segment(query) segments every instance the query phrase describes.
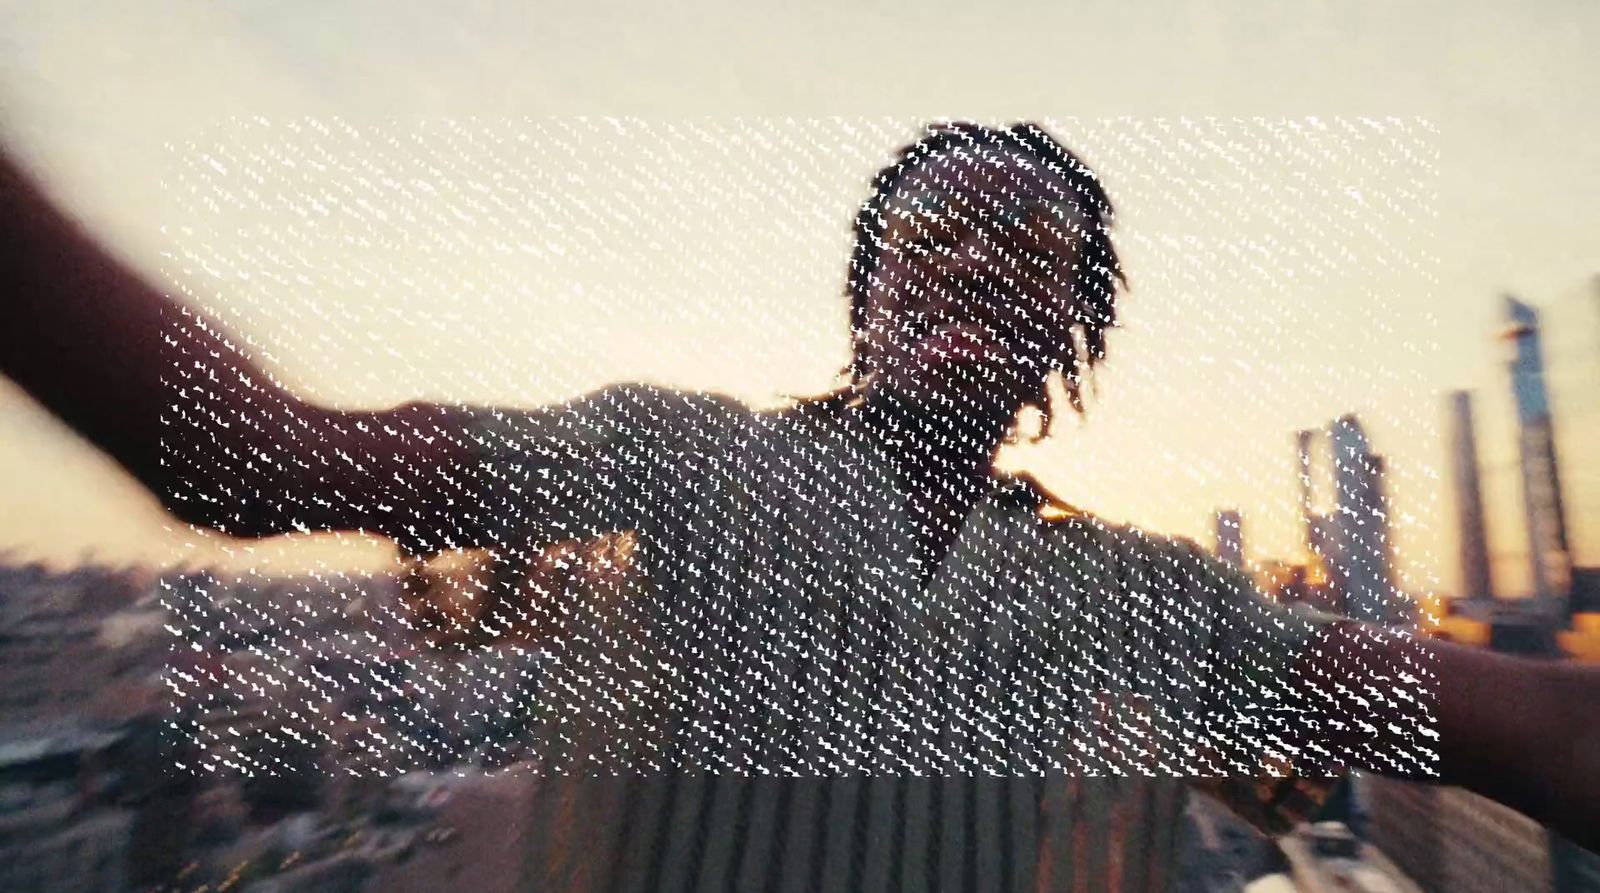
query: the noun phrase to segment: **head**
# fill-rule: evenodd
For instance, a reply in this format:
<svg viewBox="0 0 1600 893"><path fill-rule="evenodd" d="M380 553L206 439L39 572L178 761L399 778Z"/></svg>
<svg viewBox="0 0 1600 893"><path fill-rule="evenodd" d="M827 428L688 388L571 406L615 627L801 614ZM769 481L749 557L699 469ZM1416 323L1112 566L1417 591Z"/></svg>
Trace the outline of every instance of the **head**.
<svg viewBox="0 0 1600 893"><path fill-rule="evenodd" d="M1083 376L1105 356L1107 330L1115 324L1115 297L1123 276L1109 236L1113 208L1096 176L1072 153L1033 123L1001 130L968 124L933 125L873 179L873 194L858 212L849 282L854 359L847 370L858 393L891 398L929 414L1008 424L1024 404L1036 406L1050 418L1047 384L1052 372L1062 372L1068 399L1081 413Z"/></svg>

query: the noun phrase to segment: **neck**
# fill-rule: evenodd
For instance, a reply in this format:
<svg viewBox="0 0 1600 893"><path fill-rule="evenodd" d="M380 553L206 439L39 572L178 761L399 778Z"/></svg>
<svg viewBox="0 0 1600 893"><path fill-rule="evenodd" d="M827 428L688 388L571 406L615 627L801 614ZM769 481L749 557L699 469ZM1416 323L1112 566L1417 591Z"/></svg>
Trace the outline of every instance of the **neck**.
<svg viewBox="0 0 1600 893"><path fill-rule="evenodd" d="M956 538L969 513L991 486L993 455L1004 436L1007 422L991 419L940 416L888 396L873 395L858 408L864 423L886 446L907 491L908 505L916 528L922 582L926 583Z"/></svg>
<svg viewBox="0 0 1600 893"><path fill-rule="evenodd" d="M903 400L896 395L873 390L858 407L864 422L886 445L900 470L912 478L924 481L935 478L948 479L951 483L960 480L986 481L991 472L994 453L1004 438L1014 414L949 412L930 411L926 405Z"/></svg>

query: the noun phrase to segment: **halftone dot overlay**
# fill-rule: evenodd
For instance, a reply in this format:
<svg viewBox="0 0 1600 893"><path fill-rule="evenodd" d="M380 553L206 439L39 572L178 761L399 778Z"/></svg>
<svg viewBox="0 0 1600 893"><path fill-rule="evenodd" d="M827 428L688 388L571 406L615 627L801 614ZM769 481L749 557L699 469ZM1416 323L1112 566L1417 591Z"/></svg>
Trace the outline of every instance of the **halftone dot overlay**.
<svg viewBox="0 0 1600 893"><path fill-rule="evenodd" d="M1405 397L1426 416L1437 404L1419 384L1432 333L1394 290L1430 283L1435 129L1412 119L1039 119L1043 129L1085 157L1117 214L1069 214L1074 199L951 182L903 196L882 250L936 259L949 246L911 236L963 228L993 248L982 287L912 279L896 285L985 308L990 366L1035 361L1033 296L1071 293L1072 263L1050 253L1107 227L1128 280L1105 361L1083 375L1087 417L1076 422L1057 378L1050 407L1066 430L1036 442L1019 433L947 551L925 567L902 443L952 430L874 427L839 370L851 359L846 283L854 220L874 173L923 132L913 119L593 120L383 122L239 119L206 142L173 145L169 184L187 210L168 224L172 280L298 394L328 406L383 406L419 398L451 407L455 424L414 434L463 439L472 461L428 480L455 498L460 522L451 534L408 541L391 574L191 574L162 581L174 649L165 673L185 770L253 775L305 770L379 776L473 765L566 776L1035 777L1064 773L1087 779L1250 777L1356 764L1416 775L1436 773L1429 666L1371 667L1356 653L1319 678L1306 659L1346 616L1372 625L1367 641L1412 634L1410 593L1429 588L1395 559L1396 529L1415 537L1431 470L1390 463L1364 423L1370 404L1382 430L1431 433L1432 419L1386 417ZM1187 487L1216 489L1221 481L1290 520L1305 551L1245 564L1207 543L1097 512L1095 493L1121 491L1153 511ZM233 424L217 395L259 384L199 375L178 348L170 370L169 455L194 499L236 496L240 525L261 508L245 482L282 457L239 454L197 465L183 445ZM1073 462L1119 445L1142 452L1138 470L1064 489ZM1119 394L1138 396L1148 415L1094 447L1095 415ZM1281 418L1283 475L1230 433ZM1348 684L1373 713L1332 717L1317 708ZM1179 331L1198 351L1137 352L1138 339ZM941 322L895 320L884 338L937 338ZM1356 296L1334 306L1303 299L1328 280ZM1329 405L1328 394L1356 395L1318 422L1288 408ZM1065 333L1086 320L1080 303L1051 318ZM1293 466L1298 428L1308 429L1304 466ZM329 467L363 458L312 450ZM1392 734L1360 735L1380 715ZM832 401L784 400L841 389Z"/></svg>

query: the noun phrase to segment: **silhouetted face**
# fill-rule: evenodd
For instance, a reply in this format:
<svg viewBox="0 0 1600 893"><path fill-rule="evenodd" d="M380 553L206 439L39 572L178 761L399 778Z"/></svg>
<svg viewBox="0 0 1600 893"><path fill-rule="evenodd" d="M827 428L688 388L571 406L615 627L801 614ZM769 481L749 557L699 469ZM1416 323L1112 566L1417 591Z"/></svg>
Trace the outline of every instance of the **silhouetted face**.
<svg viewBox="0 0 1600 893"><path fill-rule="evenodd" d="M1073 320L1073 284L1090 218L1064 178L1052 173L1034 156L1016 148L982 147L935 157L905 175L884 208L885 231L874 282L866 296L864 337L860 344L863 371L871 377L868 400L891 394L929 415L988 423L1009 422L1022 402L1034 396L1057 359L1070 349L1069 330Z"/></svg>

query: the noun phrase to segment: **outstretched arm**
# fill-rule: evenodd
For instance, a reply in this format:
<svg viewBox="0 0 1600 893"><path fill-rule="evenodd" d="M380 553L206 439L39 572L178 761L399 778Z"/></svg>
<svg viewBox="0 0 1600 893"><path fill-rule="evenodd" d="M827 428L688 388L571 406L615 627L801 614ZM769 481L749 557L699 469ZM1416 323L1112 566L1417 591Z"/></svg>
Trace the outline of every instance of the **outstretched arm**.
<svg viewBox="0 0 1600 893"><path fill-rule="evenodd" d="M263 536L299 530L368 530L394 536L437 540L456 531L451 508L467 479L448 473L468 460L470 442L462 435L459 409L419 403L376 412L337 412L301 401L256 367L218 327L162 293L109 253L54 203L22 167L0 150L0 352L0 370L45 407L122 465L183 521L241 536Z"/></svg>
<svg viewBox="0 0 1600 893"><path fill-rule="evenodd" d="M1357 767L1393 777L1457 785L1512 807L1587 848L1600 849L1600 667L1517 658L1277 603L1264 596L1244 574L1195 548L1207 584L1216 597L1218 634L1213 646L1219 672L1220 716L1259 757L1264 741L1298 757L1295 766L1310 778Z"/></svg>
<svg viewBox="0 0 1600 893"><path fill-rule="evenodd" d="M1588 849L1600 850L1600 667L1514 657L1430 638L1396 634L1352 623L1334 626L1310 655L1312 686L1326 698L1330 716L1367 717L1376 729L1374 754L1399 748L1401 731L1393 716L1399 704L1376 697L1422 672L1430 673L1440 781L1469 789L1520 811ZM1329 682L1340 679L1349 681L1341 695ZM1370 768L1385 772L1382 758L1371 761Z"/></svg>

